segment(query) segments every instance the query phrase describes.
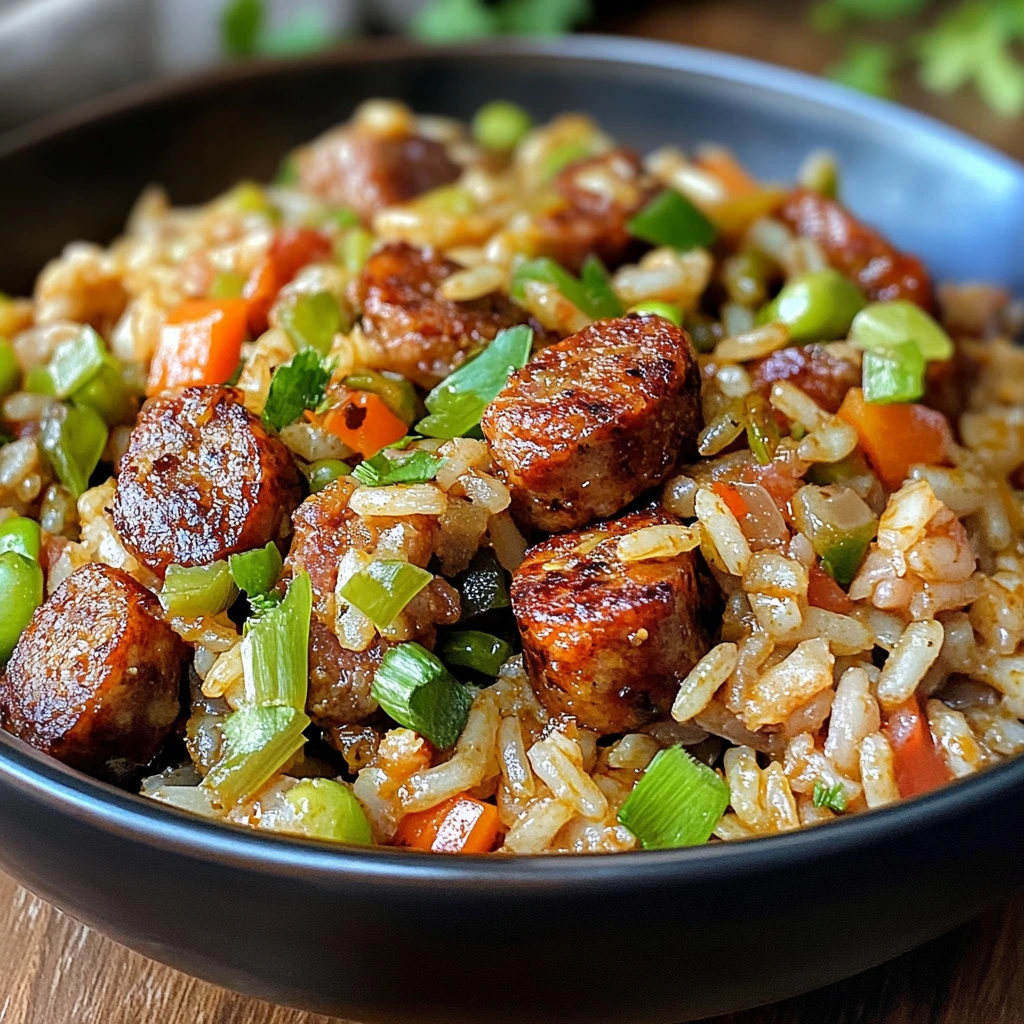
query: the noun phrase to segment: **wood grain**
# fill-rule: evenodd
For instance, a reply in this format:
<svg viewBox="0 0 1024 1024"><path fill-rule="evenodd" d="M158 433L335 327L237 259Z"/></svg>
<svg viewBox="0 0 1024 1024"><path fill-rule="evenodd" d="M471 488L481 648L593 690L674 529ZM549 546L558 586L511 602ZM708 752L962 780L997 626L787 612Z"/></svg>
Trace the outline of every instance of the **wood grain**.
<svg viewBox="0 0 1024 1024"><path fill-rule="evenodd" d="M201 982L135 954L65 916L0 873L0 1024L340 1024L336 1019L272 1006ZM1024 1019L1024 895L1005 907L892 963L823 990L763 1009L718 1018L706 1024L1020 1024Z"/></svg>

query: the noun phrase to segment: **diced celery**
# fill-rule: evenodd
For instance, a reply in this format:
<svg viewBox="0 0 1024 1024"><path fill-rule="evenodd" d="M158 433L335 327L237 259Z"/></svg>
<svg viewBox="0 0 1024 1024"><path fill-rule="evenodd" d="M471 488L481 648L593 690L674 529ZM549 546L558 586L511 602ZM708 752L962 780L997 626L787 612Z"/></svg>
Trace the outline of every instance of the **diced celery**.
<svg viewBox="0 0 1024 1024"><path fill-rule="evenodd" d="M171 615L192 618L208 615L215 615L229 607L238 595L227 562L216 561L208 565L188 567L173 565L168 567L159 597L166 612Z"/></svg>

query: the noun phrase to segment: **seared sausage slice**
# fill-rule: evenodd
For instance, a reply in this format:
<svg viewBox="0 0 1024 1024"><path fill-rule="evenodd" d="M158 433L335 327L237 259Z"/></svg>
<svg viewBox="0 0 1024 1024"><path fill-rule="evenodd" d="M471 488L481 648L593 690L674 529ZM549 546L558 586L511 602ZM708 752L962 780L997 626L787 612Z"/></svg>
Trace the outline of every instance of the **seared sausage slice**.
<svg viewBox="0 0 1024 1024"><path fill-rule="evenodd" d="M375 352L378 366L399 373L426 389L432 388L477 350L483 348L503 328L522 323L531 323L537 333L544 333L505 293L496 292L471 301L457 302L446 299L438 292L442 282L460 267L428 248L418 248L404 242L393 242L374 252L350 287L349 296L354 306L362 310L362 329Z"/></svg>
<svg viewBox="0 0 1024 1024"><path fill-rule="evenodd" d="M537 224L541 237L540 250L576 273L588 254L596 254L609 267L618 266L643 246L628 233L627 221L657 193L657 185L644 171L639 157L627 148L616 148L602 154L575 162L562 169L552 182L562 202L540 217Z"/></svg>
<svg viewBox="0 0 1024 1024"><path fill-rule="evenodd" d="M768 398L773 382L782 380L789 381L809 395L817 404L830 413L836 413L850 387L861 385L861 367L855 359L841 357L824 345L810 344L785 348L773 353L754 364L751 376L754 389Z"/></svg>
<svg viewBox="0 0 1024 1024"><path fill-rule="evenodd" d="M381 209L410 200L422 193L452 182L460 175L460 167L449 158L443 143L410 133L381 135L355 125L347 125L329 131L299 152L296 158L300 187L330 203L353 208L367 222Z"/></svg>
<svg viewBox="0 0 1024 1024"><path fill-rule="evenodd" d="M573 715L580 724L605 734L631 731L668 712L683 678L710 647L709 633L702 619L715 588L698 563L695 551L665 559L625 562L617 556L618 539L643 528L678 522L664 513L644 511L580 531L553 537L529 550L511 582L511 600L522 639L526 668L539 699L551 713Z"/></svg>
<svg viewBox="0 0 1024 1024"><path fill-rule="evenodd" d="M124 545L152 570L161 576L170 564L197 566L283 538L289 515L301 498L301 480L287 447L267 433L260 421L245 409L235 388L207 385L153 398L143 407L120 465L113 509L114 524Z"/></svg>
<svg viewBox="0 0 1024 1024"><path fill-rule="evenodd" d="M700 374L687 334L661 317L634 316L595 323L539 353L524 368L512 374L503 390L485 411L481 425L496 466L512 493L512 511L521 524L546 532L565 530L617 513L647 489L662 482L678 459L692 456L701 425Z"/></svg>
<svg viewBox="0 0 1024 1024"><path fill-rule="evenodd" d="M811 238L820 246L831 265L859 284L872 301L909 300L929 311L935 306L929 273L917 257L900 252L877 232L861 223L837 202L808 189L798 188L791 193L781 209L780 216L799 236Z"/></svg>
<svg viewBox="0 0 1024 1024"><path fill-rule="evenodd" d="M69 765L94 774L108 774L125 766L142 766L154 758L182 711L181 694L182 671L190 650L162 619L160 606L153 594L120 569L92 562L74 571L36 612L17 643L0 690L0 716L9 732Z"/></svg>

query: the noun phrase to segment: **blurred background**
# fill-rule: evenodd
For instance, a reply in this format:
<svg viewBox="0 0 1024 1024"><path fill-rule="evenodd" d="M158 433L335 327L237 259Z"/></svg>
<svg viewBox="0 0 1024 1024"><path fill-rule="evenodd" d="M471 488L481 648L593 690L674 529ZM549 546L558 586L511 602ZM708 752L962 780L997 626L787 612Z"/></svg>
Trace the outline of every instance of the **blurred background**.
<svg viewBox="0 0 1024 1024"><path fill-rule="evenodd" d="M833 78L855 88L920 108L1024 159L1024 0L645 0L375 0L0 0L0 131L129 83L234 61L307 53L389 33L441 41L465 40L507 33L556 34L571 31L616 33L682 42L755 57Z"/></svg>

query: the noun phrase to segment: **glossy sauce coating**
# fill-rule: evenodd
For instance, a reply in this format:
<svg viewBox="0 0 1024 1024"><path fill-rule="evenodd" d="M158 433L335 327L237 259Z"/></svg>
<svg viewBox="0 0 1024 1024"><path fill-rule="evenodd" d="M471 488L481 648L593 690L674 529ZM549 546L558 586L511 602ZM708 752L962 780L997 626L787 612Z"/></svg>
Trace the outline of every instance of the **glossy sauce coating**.
<svg viewBox="0 0 1024 1024"><path fill-rule="evenodd" d="M505 387L485 411L481 426L497 468L512 493L512 513L522 525L548 533L573 528L617 513L646 490L662 482L678 460L692 456L701 424L699 370L687 334L660 316L631 316L597 322L537 354L524 368L512 374Z"/></svg>
<svg viewBox="0 0 1024 1024"><path fill-rule="evenodd" d="M153 594L121 570L92 562L74 571L38 610L20 638L0 684L0 717L8 731L68 764L90 773L106 775L116 766L143 766L156 755L181 713L181 684L183 667L191 651L162 619L160 606Z"/></svg>
<svg viewBox="0 0 1024 1024"><path fill-rule="evenodd" d="M668 712L683 678L710 647L704 612L714 604L715 585L699 565L696 551L668 559L624 562L616 554L618 538L645 527L679 522L661 511L642 511L584 530L553 537L531 549L512 579L511 600L522 639L526 667L537 696L552 714L572 714L581 725L607 734L633 730Z"/></svg>
<svg viewBox="0 0 1024 1024"><path fill-rule="evenodd" d="M225 386L207 386L156 397L144 405L120 463L113 513L114 523L124 545L152 570L161 576L170 564L201 565L283 538L290 513L301 498L301 481L288 449L242 406L238 391Z"/></svg>
<svg viewBox="0 0 1024 1024"><path fill-rule="evenodd" d="M375 364L403 375L425 389L432 388L476 351L483 348L502 328L529 322L538 334L544 331L504 294L498 291L471 301L457 302L444 298L438 290L444 280L460 268L430 248L418 248L404 242L391 242L373 253L349 291L350 299L362 312L362 330L376 353Z"/></svg>

